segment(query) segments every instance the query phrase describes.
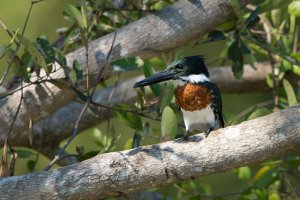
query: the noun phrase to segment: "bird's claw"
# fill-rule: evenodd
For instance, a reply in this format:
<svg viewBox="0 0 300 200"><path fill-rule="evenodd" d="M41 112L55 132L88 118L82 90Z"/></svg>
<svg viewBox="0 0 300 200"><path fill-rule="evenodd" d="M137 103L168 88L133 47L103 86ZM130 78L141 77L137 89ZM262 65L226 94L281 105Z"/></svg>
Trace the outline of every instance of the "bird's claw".
<svg viewBox="0 0 300 200"><path fill-rule="evenodd" d="M191 132L187 131L186 130L185 136L184 134L183 140L186 141L188 140L189 134Z"/></svg>

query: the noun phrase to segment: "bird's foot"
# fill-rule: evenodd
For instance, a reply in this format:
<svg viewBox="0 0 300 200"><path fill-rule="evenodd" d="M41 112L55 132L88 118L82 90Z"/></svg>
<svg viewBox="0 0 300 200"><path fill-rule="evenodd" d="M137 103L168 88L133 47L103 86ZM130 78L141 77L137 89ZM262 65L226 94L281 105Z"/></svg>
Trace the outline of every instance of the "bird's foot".
<svg viewBox="0 0 300 200"><path fill-rule="evenodd" d="M206 131L205 132L205 138L207 138L209 134L209 133L215 128L211 127Z"/></svg>
<svg viewBox="0 0 300 200"><path fill-rule="evenodd" d="M187 130L183 138L185 142L186 140L187 142L190 132Z"/></svg>

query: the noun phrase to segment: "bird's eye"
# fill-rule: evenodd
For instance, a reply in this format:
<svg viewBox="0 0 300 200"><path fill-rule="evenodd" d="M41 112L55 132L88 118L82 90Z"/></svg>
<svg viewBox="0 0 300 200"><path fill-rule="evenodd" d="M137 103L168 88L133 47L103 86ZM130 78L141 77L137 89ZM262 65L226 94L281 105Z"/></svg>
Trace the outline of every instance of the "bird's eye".
<svg viewBox="0 0 300 200"><path fill-rule="evenodd" d="M183 69L185 67L181 64L178 64L177 67L179 69Z"/></svg>

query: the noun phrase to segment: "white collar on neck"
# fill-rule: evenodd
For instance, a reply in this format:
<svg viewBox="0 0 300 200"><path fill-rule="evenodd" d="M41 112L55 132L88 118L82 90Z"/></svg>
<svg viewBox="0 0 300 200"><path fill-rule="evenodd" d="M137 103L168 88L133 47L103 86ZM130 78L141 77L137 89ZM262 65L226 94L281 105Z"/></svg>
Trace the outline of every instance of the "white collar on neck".
<svg viewBox="0 0 300 200"><path fill-rule="evenodd" d="M199 83L206 82L210 82L209 78L204 74L194 74L190 75L186 77L180 77L181 80L186 81L192 83Z"/></svg>

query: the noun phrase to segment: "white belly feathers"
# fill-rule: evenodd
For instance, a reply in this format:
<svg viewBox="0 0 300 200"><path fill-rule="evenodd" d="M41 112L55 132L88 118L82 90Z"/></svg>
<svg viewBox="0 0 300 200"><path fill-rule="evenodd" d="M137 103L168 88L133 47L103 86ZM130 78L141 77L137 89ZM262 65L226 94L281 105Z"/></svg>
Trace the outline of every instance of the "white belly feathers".
<svg viewBox="0 0 300 200"><path fill-rule="evenodd" d="M213 111L210 105L209 104L206 108L199 111L189 111L182 109L183 117L186 129L187 130L191 132L204 132L208 130L211 127L215 128L217 125Z"/></svg>

